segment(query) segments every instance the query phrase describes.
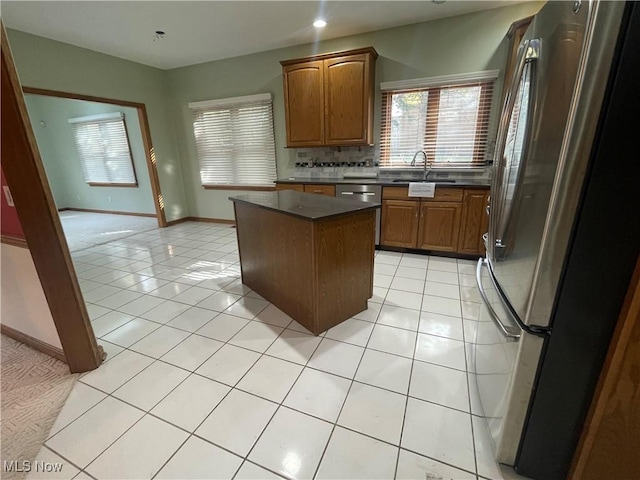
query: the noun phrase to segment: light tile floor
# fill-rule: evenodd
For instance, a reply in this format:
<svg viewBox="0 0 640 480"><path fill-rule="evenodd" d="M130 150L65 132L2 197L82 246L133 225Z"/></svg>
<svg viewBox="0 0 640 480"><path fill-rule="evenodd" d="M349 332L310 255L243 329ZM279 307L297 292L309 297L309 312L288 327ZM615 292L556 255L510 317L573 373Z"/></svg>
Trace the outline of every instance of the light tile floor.
<svg viewBox="0 0 640 480"><path fill-rule="evenodd" d="M376 252L374 294L368 309L317 337L241 283L235 230L227 225L184 223L174 227L147 232L73 253L73 258L94 329L109 358L100 368L79 378L38 458L66 463L55 478L316 478L320 479L383 478L416 479L516 478L515 473L493 462L488 434L472 388L473 374L467 372L467 356L481 301L473 287L474 261L385 252ZM39 478L54 478L50 472Z"/></svg>

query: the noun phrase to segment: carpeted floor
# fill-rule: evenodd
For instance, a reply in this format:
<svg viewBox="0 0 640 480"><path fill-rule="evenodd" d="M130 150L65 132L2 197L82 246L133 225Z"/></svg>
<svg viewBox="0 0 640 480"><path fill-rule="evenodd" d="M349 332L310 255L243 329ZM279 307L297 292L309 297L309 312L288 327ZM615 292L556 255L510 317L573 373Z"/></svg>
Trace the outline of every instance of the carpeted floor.
<svg viewBox="0 0 640 480"><path fill-rule="evenodd" d="M1 335L1 407L0 418L1 440L1 466L7 461L31 461L35 459L75 382L77 375L69 373L68 365L3 335ZM3 471L1 477L5 479L23 478L26 473Z"/></svg>
<svg viewBox="0 0 640 480"><path fill-rule="evenodd" d="M154 229L158 226L156 218L83 212L69 210L60 212L59 214L70 251L76 251L102 244Z"/></svg>

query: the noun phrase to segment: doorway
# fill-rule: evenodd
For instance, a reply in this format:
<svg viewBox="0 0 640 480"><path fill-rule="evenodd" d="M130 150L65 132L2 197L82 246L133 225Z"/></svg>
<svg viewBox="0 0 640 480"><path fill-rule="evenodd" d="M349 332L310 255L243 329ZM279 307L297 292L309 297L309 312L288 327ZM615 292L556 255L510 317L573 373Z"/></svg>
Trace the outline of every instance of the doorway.
<svg viewBox="0 0 640 480"><path fill-rule="evenodd" d="M156 209L153 185L155 168L149 168L143 138L149 134L143 131L146 123L139 121L138 108L126 105L73 98L56 94L25 93L25 100L31 123L70 251L75 252L151 230L163 225L162 209Z"/></svg>
<svg viewBox="0 0 640 480"><path fill-rule="evenodd" d="M154 151L149 130L148 119L145 105L133 102L27 87L22 87L30 117L57 207L63 211L68 210L147 217L155 217L158 228L167 226ZM82 176L79 156L69 121L116 113L121 113L130 149L135 182L120 186L100 181L94 182ZM50 174L55 168L60 176L60 170L70 173L73 178L60 181ZM56 159L56 148L63 148L68 157L75 157L76 161ZM76 188L72 191L61 193L65 187Z"/></svg>

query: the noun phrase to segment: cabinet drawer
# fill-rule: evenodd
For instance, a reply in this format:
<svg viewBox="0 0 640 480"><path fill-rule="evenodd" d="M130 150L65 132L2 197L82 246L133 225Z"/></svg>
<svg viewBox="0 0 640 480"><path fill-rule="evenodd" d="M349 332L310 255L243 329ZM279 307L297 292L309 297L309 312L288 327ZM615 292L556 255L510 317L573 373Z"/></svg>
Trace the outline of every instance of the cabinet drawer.
<svg viewBox="0 0 640 480"><path fill-rule="evenodd" d="M317 184L308 184L304 186L304 192L307 193L320 194L335 197L335 185Z"/></svg>
<svg viewBox="0 0 640 480"><path fill-rule="evenodd" d="M276 184L275 189L277 190L275 191L286 190L292 190L302 192L304 192L304 186L301 184L297 184L284 183L280 184Z"/></svg>
<svg viewBox="0 0 640 480"><path fill-rule="evenodd" d="M419 200L425 202L425 201L452 202L462 202L464 193L464 189L458 188L436 187L434 198L416 197L408 197L408 187L383 187L383 199Z"/></svg>

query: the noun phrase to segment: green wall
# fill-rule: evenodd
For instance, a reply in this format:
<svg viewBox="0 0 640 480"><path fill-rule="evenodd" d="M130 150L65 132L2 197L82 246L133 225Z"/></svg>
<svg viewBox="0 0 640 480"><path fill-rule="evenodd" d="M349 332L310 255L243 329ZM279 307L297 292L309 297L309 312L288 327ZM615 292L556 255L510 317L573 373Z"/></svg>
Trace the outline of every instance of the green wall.
<svg viewBox="0 0 640 480"><path fill-rule="evenodd" d="M155 210L143 143L136 108L39 95L27 94L25 98L32 125L52 192L58 208L80 208L155 214ZM120 187L92 187L85 182L71 127L67 120L71 118L112 112L122 112L127 129L133 162L138 182L138 188Z"/></svg>
<svg viewBox="0 0 640 480"><path fill-rule="evenodd" d="M162 70L15 30L7 29L8 36L21 84L26 86L134 102L145 104L147 111L167 220L174 220L188 215L180 163L177 154L173 123L167 112L167 73Z"/></svg>
<svg viewBox="0 0 640 480"><path fill-rule="evenodd" d="M497 114L504 65L508 46L505 35L512 22L536 13L543 3L532 2L428 22L367 33L323 42L280 49L176 69L168 71L169 89L171 95L170 114L176 121L177 143L182 166L189 209L192 216L233 219L232 204L226 199L237 191L204 190L200 184L191 113L186 105L190 102L269 92L274 96L274 121L278 177L286 177L292 174L295 161L295 150L285 148L286 138L282 78L280 60L303 57L311 54L373 46L379 54L376 64L376 87L374 128L376 144L379 137L380 97L379 82L497 69L501 70L494 99L494 114Z"/></svg>
<svg viewBox="0 0 640 480"><path fill-rule="evenodd" d="M22 85L146 103L168 220L189 216L233 219L232 206L227 197L239 191L204 190L200 184L189 102L271 92L274 98L274 122L278 176L285 177L292 174L295 161L295 150L286 149L283 93L280 60L302 57L313 54L371 46L375 47L379 55L376 66L376 93L374 127L377 143L379 132L380 82L497 69L502 70L496 86L494 118L497 112L507 45L505 34L512 22L536 13L544 2L529 2L486 11L315 43L280 49L165 71L17 31L9 30L8 34Z"/></svg>

